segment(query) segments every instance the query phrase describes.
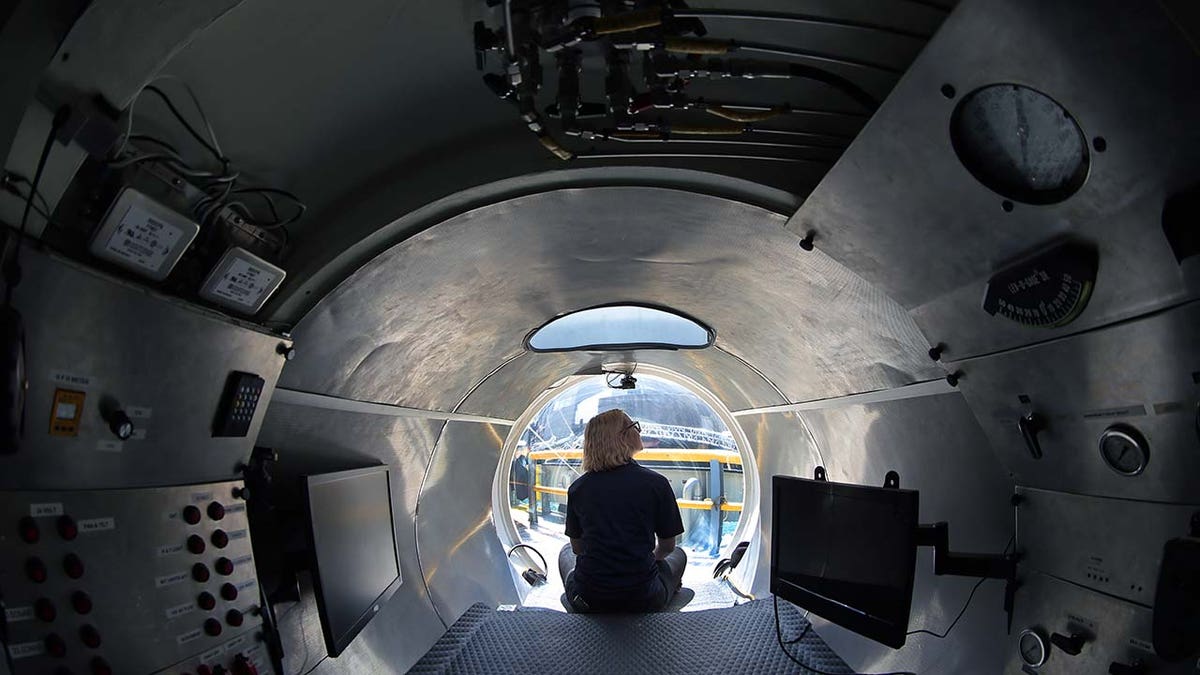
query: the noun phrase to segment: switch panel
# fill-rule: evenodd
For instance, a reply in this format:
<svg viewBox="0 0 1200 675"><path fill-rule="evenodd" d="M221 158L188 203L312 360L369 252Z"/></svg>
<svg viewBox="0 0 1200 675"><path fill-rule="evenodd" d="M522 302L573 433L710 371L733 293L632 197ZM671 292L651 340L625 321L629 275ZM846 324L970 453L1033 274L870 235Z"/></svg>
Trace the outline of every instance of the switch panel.
<svg viewBox="0 0 1200 675"><path fill-rule="evenodd" d="M241 494L240 480L210 484L128 490L0 492L0 577L2 581L13 675L56 672L195 673L205 664L212 670L269 672L260 640L259 594L245 505L234 493Z"/></svg>

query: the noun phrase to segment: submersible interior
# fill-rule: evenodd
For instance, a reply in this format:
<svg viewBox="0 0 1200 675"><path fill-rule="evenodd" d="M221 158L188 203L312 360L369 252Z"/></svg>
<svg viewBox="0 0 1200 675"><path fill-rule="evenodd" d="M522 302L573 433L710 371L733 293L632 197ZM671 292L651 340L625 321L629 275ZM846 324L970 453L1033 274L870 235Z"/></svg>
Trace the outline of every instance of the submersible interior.
<svg viewBox="0 0 1200 675"><path fill-rule="evenodd" d="M1192 3L882 0L729 3L625 0L291 1L18 0L0 9L0 215L4 228L4 446L0 452L1 673L584 673L641 672L1194 673L1200 666L1200 15ZM621 405L639 411L648 452L638 460L670 478L688 525L689 595L659 615L566 614L554 565L585 417ZM780 539L823 550L831 542L804 539L808 513L775 523L774 477L919 492L919 531L902 647L888 646L778 591ZM362 557L381 549L395 564L378 582ZM372 486L330 495L342 473Z"/></svg>

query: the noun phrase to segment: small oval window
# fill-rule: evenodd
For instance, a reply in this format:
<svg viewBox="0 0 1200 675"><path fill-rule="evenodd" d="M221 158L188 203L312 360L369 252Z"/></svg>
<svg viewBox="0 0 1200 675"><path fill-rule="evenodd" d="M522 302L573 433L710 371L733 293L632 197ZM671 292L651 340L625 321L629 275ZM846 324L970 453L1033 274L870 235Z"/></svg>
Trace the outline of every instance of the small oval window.
<svg viewBox="0 0 1200 675"><path fill-rule="evenodd" d="M551 352L585 350L612 351L635 349L701 349L713 344L716 335L710 328L687 316L668 310L648 306L623 304L603 306L580 310L553 319L529 334L525 341L526 347L535 352Z"/></svg>

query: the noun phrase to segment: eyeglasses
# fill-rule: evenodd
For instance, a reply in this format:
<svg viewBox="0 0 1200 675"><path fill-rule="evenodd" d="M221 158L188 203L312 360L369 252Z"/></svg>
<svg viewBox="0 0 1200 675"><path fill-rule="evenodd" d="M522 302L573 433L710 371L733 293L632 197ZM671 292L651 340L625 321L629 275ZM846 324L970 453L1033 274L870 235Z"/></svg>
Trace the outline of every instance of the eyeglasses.
<svg viewBox="0 0 1200 675"><path fill-rule="evenodd" d="M640 434L642 429L641 428L640 422L636 421L632 421L624 427L623 431L626 431L632 428L636 430Z"/></svg>

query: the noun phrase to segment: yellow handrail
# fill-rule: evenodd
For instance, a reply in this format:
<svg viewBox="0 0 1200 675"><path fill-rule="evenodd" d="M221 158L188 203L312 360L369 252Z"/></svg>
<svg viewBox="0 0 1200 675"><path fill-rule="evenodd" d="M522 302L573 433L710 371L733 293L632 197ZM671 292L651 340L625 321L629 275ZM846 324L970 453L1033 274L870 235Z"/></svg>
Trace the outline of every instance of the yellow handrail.
<svg viewBox="0 0 1200 675"><path fill-rule="evenodd" d="M676 501L680 509L709 510L713 507L712 499L697 500L677 498ZM568 492L567 488L560 488L545 486L535 485L531 487L535 493L544 493L562 496L567 496ZM743 510L743 503L731 502L723 502L720 506L720 510L730 512L739 512Z"/></svg>
<svg viewBox="0 0 1200 675"><path fill-rule="evenodd" d="M714 459L727 464L741 464L741 456L735 451L730 451L715 449L646 449L634 455L635 459L645 461L660 461L707 462ZM529 458L533 461L555 459L582 459L583 454L581 449L572 449L568 450L547 450L533 451L529 453Z"/></svg>

